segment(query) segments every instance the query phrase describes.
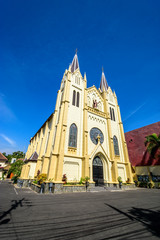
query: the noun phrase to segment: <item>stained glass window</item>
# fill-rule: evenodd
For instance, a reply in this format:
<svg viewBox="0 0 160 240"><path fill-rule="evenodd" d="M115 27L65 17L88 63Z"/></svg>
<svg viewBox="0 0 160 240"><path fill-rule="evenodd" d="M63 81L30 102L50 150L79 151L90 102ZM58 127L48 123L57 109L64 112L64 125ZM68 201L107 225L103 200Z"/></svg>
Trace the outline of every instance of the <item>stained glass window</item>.
<svg viewBox="0 0 160 240"><path fill-rule="evenodd" d="M71 147L75 147L76 149L77 145L77 126L74 124L73 123L70 127L69 134L69 146Z"/></svg>
<svg viewBox="0 0 160 240"><path fill-rule="evenodd" d="M118 155L119 157L119 150L118 141L116 136L113 137L114 151L115 155Z"/></svg>
<svg viewBox="0 0 160 240"><path fill-rule="evenodd" d="M76 98L75 100L76 96L76 91L74 90L73 92L72 105L76 106L75 105L75 102Z"/></svg>
<svg viewBox="0 0 160 240"><path fill-rule="evenodd" d="M79 107L79 92L77 92L77 101L76 106Z"/></svg>
<svg viewBox="0 0 160 240"><path fill-rule="evenodd" d="M93 161L93 165L96 166L103 166L103 164L101 160L98 156L96 156Z"/></svg>
<svg viewBox="0 0 160 240"><path fill-rule="evenodd" d="M110 106L110 113L111 121L113 119L112 116L112 110Z"/></svg>
<svg viewBox="0 0 160 240"><path fill-rule="evenodd" d="M115 117L114 110L112 107L112 113L113 119L115 122Z"/></svg>

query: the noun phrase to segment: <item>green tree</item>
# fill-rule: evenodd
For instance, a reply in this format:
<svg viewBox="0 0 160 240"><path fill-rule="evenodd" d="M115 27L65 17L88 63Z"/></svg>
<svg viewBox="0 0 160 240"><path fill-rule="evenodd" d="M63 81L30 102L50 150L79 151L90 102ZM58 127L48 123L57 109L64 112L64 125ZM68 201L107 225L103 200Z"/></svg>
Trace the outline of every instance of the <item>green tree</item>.
<svg viewBox="0 0 160 240"><path fill-rule="evenodd" d="M7 156L6 152L1 153L6 157L7 157Z"/></svg>
<svg viewBox="0 0 160 240"><path fill-rule="evenodd" d="M158 135L155 133L152 134L145 137L146 138L145 145L147 148L147 150L152 158L156 158L156 153L157 155L158 150L160 150L160 134Z"/></svg>
<svg viewBox="0 0 160 240"><path fill-rule="evenodd" d="M12 158L17 158L15 159L24 158L25 154L25 153L21 151L17 151L12 153Z"/></svg>
<svg viewBox="0 0 160 240"><path fill-rule="evenodd" d="M11 167L8 172L9 174L12 173L16 176L19 177L20 177L21 172L22 168L22 167L24 163L22 160L17 160L15 163L11 164Z"/></svg>
<svg viewBox="0 0 160 240"><path fill-rule="evenodd" d="M12 158L17 158L15 159L24 158L25 157L25 153L21 151L17 151L15 152L11 153L13 154L8 154L7 156L6 152L1 153L8 159L9 163L11 162Z"/></svg>

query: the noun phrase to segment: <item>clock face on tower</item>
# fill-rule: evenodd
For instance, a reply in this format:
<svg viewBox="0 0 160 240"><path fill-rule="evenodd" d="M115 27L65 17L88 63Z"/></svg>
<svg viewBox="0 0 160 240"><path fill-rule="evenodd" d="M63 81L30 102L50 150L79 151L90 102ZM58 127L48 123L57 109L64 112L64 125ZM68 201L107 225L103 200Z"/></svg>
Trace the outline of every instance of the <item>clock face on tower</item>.
<svg viewBox="0 0 160 240"><path fill-rule="evenodd" d="M100 129L94 127L94 129L93 127L90 131L90 137L92 141L96 146L98 142L98 134L100 138L100 143L102 144L104 140L104 138L103 134Z"/></svg>

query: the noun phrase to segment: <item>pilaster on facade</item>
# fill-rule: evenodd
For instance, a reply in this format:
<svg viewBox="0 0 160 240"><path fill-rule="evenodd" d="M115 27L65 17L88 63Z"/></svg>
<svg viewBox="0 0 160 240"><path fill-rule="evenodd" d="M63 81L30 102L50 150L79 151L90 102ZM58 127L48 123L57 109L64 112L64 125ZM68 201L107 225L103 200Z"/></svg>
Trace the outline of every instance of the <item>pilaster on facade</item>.
<svg viewBox="0 0 160 240"><path fill-rule="evenodd" d="M83 178L87 176L89 177L89 164L88 147L88 123L87 125L88 120L87 117L88 119L87 109L88 111L87 104L87 81L86 76L85 74L84 89L84 99L83 116L83 146L82 144L83 148L82 153L83 154L82 165L82 176Z"/></svg>
<svg viewBox="0 0 160 240"><path fill-rule="evenodd" d="M41 147L40 151L39 158L42 158L43 157L45 153L44 152L46 144L48 132L48 121L47 121L44 126L43 128L43 132L45 127L45 132L44 133Z"/></svg>
<svg viewBox="0 0 160 240"><path fill-rule="evenodd" d="M32 138L30 142L31 147L30 148L30 156L33 152L33 149L34 139Z"/></svg>
<svg viewBox="0 0 160 240"><path fill-rule="evenodd" d="M25 166L24 174L23 178L26 179L28 179L29 172L30 168L30 164L29 166L28 162Z"/></svg>
<svg viewBox="0 0 160 240"><path fill-rule="evenodd" d="M31 145L31 142L28 146L27 153L26 151L25 158L27 158L28 160L29 157Z"/></svg>
<svg viewBox="0 0 160 240"><path fill-rule="evenodd" d="M53 138L55 130L55 123L57 115L57 114L56 112L53 116L52 121L52 125L51 129L49 133L49 137L47 146L46 150L45 157L49 158L51 154L53 146Z"/></svg>
<svg viewBox="0 0 160 240"><path fill-rule="evenodd" d="M56 181L60 181L62 180L63 170L64 152L65 140L67 124L68 110L69 102L69 98L71 79L71 73L72 72L68 71L65 85L64 90L63 100L67 100L65 101L63 101L61 107L61 111L60 115L59 122L57 125L57 130L55 142L55 145L53 153L58 154L57 159L55 159L57 157L53 157L55 160L57 162L56 167L55 179Z"/></svg>
<svg viewBox="0 0 160 240"><path fill-rule="evenodd" d="M40 152L43 139L43 128L41 128L40 133L39 140L37 148L37 153L40 157Z"/></svg>
<svg viewBox="0 0 160 240"><path fill-rule="evenodd" d="M117 110L118 116L119 126L120 130L121 140L122 146L124 157L124 158L126 165L126 169L127 179L129 179L129 182L132 183L133 183L133 178L131 170L131 166L129 160L128 152L126 143L124 133L123 124L121 118L120 109L117 101L117 97L116 99Z"/></svg>
<svg viewBox="0 0 160 240"><path fill-rule="evenodd" d="M113 139L111 125L111 120L108 110L109 112L108 102L107 95L105 91L103 92L104 104L104 110L107 116L107 125L109 144L109 151L110 159L113 160L114 158L114 152L113 143Z"/></svg>
<svg viewBox="0 0 160 240"><path fill-rule="evenodd" d="M42 167L42 172L43 174L47 174L48 172L49 162L49 158L44 156L43 158Z"/></svg>
<svg viewBox="0 0 160 240"><path fill-rule="evenodd" d="M35 170L34 177L37 176L38 170L41 174L42 170L42 159L38 159L37 161Z"/></svg>

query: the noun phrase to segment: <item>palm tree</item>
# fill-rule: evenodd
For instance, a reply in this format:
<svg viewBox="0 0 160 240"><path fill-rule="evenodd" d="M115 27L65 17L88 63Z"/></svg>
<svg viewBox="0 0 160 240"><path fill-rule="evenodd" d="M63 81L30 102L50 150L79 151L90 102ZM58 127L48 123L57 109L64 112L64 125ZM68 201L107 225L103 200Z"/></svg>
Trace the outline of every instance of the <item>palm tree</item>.
<svg viewBox="0 0 160 240"><path fill-rule="evenodd" d="M155 159L157 154L158 150L160 150L160 134L158 135L155 133L152 134L145 137L146 139L144 143L145 143L146 149L149 153L150 155L150 159L153 158L151 159ZM148 173L150 182L154 185L153 181L152 180L152 174L151 174L149 166L147 166Z"/></svg>
<svg viewBox="0 0 160 240"><path fill-rule="evenodd" d="M147 151L151 154L150 155L153 159L156 158L156 154L159 149L160 151L160 134L158 135L155 133L152 134L145 137L146 138L145 145L147 147Z"/></svg>

